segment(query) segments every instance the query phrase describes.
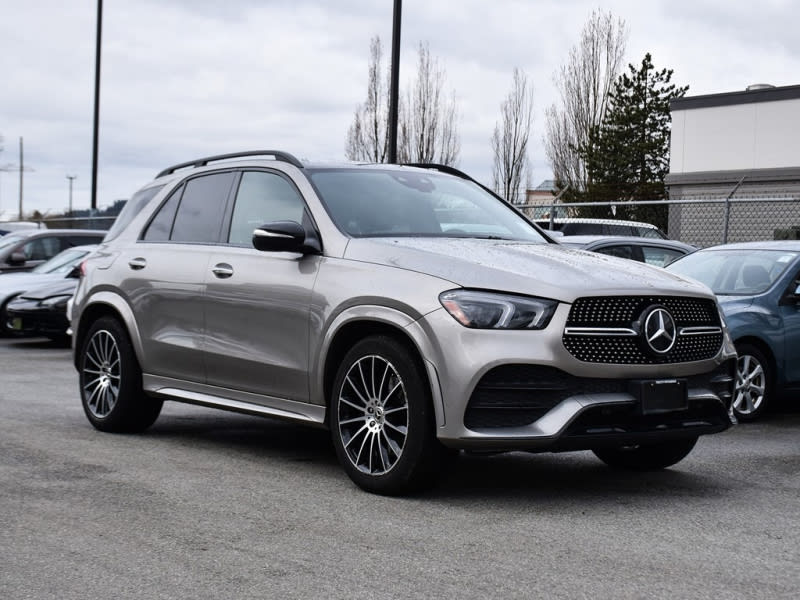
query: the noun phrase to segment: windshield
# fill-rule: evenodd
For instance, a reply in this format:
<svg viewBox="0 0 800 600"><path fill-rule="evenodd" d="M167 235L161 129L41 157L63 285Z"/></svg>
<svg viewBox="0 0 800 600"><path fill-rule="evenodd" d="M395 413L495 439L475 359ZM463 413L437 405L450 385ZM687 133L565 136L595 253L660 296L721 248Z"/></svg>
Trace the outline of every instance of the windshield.
<svg viewBox="0 0 800 600"><path fill-rule="evenodd" d="M546 243L545 238L529 223L503 202L470 181L446 174L405 169L309 169L309 177L328 212L340 230L353 237L399 236L432 237L461 237L520 240Z"/></svg>
<svg viewBox="0 0 800 600"><path fill-rule="evenodd" d="M26 237L12 234L8 234L0 237L0 250L14 245L25 239Z"/></svg>
<svg viewBox="0 0 800 600"><path fill-rule="evenodd" d="M770 250L737 249L735 250L713 250L699 251L682 258L669 265L666 269L700 281L712 289L716 295L755 295L767 290L796 258L798 253L788 251Z"/></svg>
<svg viewBox="0 0 800 600"><path fill-rule="evenodd" d="M53 257L47 261L39 265L32 270L33 273L42 273L65 274L70 272L80 261L84 257L90 252L86 249L77 249L73 248L64 251Z"/></svg>

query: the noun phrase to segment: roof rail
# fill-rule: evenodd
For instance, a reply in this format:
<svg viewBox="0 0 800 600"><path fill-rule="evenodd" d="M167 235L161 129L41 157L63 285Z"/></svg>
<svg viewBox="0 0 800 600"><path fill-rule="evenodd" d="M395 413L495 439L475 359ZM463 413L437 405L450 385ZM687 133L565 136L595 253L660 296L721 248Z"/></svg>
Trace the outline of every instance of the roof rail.
<svg viewBox="0 0 800 600"><path fill-rule="evenodd" d="M274 160L286 162L298 168L303 168L302 163L295 157L287 152L270 150L257 150L255 151L248 151L218 155L197 159L172 166L158 173L155 179L171 174L180 169L191 167L195 168L205 166L210 162L252 156L272 156Z"/></svg>
<svg viewBox="0 0 800 600"><path fill-rule="evenodd" d="M407 166L435 170L471 181L493 196L502 201L511 204L510 202L485 185L479 182L464 172L452 166L433 163L404 163L403 166Z"/></svg>

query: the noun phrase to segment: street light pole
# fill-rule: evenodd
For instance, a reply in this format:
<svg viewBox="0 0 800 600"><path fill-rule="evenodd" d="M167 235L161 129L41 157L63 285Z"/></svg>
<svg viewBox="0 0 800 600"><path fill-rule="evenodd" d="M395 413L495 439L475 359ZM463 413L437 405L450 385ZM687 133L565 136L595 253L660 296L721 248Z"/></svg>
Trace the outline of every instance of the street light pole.
<svg viewBox="0 0 800 600"><path fill-rule="evenodd" d="M20 222L24 219L23 212L23 174L24 170L23 147L23 139L21 136L19 139L19 214L18 218Z"/></svg>
<svg viewBox="0 0 800 600"><path fill-rule="evenodd" d="M401 24L402 0L395 0L393 18L392 51L390 85L389 121L388 160L389 163L397 163L397 147L399 94L398 90L399 84L399 65Z"/></svg>
<svg viewBox="0 0 800 600"><path fill-rule="evenodd" d="M102 23L102 10L103 4L102 0L98 0L97 5L97 21L95 67L94 113L93 126L93 141L92 174L91 205L92 213L97 207L97 185L98 153L98 141L100 98L101 55Z"/></svg>
<svg viewBox="0 0 800 600"><path fill-rule="evenodd" d="M73 209L73 181L78 177L75 175L66 175L66 177L69 181L69 204L68 213L71 218Z"/></svg>

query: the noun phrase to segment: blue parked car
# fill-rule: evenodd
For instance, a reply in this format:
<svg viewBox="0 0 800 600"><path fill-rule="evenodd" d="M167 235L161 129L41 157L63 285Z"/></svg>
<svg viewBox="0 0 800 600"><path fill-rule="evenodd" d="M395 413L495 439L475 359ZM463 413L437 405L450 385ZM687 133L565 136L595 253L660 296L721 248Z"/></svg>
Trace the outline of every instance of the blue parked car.
<svg viewBox="0 0 800 600"><path fill-rule="evenodd" d="M738 419L750 422L762 415L774 396L800 388L800 241L766 241L730 244L704 249L677 260L668 266L667 270L701 281L710 287L717 296L739 356L736 390L733 409Z"/></svg>

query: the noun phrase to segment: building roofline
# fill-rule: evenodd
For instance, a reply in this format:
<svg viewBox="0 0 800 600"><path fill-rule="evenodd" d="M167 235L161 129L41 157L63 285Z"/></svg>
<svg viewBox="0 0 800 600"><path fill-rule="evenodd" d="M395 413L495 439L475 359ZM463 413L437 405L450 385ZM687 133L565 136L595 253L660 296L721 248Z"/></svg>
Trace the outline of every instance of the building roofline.
<svg viewBox="0 0 800 600"><path fill-rule="evenodd" d="M759 182L800 180L800 167L784 167L780 168L772 168L737 170L715 171L704 171L666 174L665 184L669 186L674 185L710 183L735 183L744 178L743 184Z"/></svg>
<svg viewBox="0 0 800 600"><path fill-rule="evenodd" d="M773 87L703 95L674 99L669 102L671 111L738 105L796 99L800 99L800 85L790 85L792 86Z"/></svg>

